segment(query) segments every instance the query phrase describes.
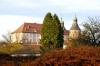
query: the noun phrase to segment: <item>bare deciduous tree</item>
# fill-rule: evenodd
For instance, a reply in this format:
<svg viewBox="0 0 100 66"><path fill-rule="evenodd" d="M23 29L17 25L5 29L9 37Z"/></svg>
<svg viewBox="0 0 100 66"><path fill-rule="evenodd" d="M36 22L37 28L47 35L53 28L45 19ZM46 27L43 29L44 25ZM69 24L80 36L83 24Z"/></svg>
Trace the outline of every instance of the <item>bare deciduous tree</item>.
<svg viewBox="0 0 100 66"><path fill-rule="evenodd" d="M85 39L87 39L89 41L94 44L99 44L100 42L100 19L96 17L95 18L89 17L88 16L88 20L85 22L84 22L83 26L84 28L82 34L84 35ZM86 37L87 37L88 38L86 38Z"/></svg>
<svg viewBox="0 0 100 66"><path fill-rule="evenodd" d="M2 36L4 39L5 43L11 43L11 33L8 32L6 35L2 35Z"/></svg>

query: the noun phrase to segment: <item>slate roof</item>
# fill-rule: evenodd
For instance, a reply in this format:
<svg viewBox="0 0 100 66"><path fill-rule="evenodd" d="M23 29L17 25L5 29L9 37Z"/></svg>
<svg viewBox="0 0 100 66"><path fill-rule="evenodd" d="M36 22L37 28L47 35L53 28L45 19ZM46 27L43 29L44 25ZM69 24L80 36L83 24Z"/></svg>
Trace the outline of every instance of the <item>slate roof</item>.
<svg viewBox="0 0 100 66"><path fill-rule="evenodd" d="M74 17L72 26L71 26L70 30L80 30L80 29L77 22L77 18L75 17Z"/></svg>

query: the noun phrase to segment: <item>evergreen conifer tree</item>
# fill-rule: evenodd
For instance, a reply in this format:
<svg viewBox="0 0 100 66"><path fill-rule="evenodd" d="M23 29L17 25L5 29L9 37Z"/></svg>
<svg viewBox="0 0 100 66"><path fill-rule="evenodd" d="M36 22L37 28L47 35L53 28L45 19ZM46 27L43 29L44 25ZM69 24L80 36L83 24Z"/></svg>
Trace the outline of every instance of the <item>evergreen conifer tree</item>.
<svg viewBox="0 0 100 66"><path fill-rule="evenodd" d="M41 33L41 42L42 46L52 48L59 48L63 46L63 27L62 29L60 21L57 15L55 14L53 17L51 13L47 13L44 19L42 28Z"/></svg>
<svg viewBox="0 0 100 66"><path fill-rule="evenodd" d="M53 24L51 24L55 27L53 27L54 31L53 30L54 34L54 39L55 37L54 42L54 46L57 48L63 47L63 27L62 27L59 19L57 15L55 14L54 13L53 20Z"/></svg>
<svg viewBox="0 0 100 66"><path fill-rule="evenodd" d="M51 40L51 35L50 37L51 30L50 32L52 25L52 23L53 19L51 13L49 11L49 14L48 12L44 18L43 24L41 32L41 42L42 46L50 47L52 43Z"/></svg>

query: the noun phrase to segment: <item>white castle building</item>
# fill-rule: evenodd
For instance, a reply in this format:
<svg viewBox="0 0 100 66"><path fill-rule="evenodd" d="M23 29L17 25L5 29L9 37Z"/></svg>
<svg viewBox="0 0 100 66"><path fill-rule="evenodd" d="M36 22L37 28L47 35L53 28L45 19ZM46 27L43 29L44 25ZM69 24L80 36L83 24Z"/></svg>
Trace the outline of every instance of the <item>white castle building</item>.
<svg viewBox="0 0 100 66"><path fill-rule="evenodd" d="M39 40L41 39L40 31L41 33L42 24L32 23L25 23L23 24L17 29L13 32L12 33L11 35L12 43L14 42L23 43L28 43L26 44L30 43L35 44L33 43L38 44L39 44ZM64 40L66 40L67 36L69 31L64 28ZM64 25L64 24L65 23L61 24Z"/></svg>

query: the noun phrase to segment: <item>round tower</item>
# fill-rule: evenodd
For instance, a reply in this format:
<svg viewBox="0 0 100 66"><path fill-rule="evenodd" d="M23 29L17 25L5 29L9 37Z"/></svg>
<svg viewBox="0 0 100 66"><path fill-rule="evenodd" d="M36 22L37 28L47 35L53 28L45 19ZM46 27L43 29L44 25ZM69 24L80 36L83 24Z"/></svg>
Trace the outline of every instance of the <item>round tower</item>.
<svg viewBox="0 0 100 66"><path fill-rule="evenodd" d="M71 25L69 36L70 39L79 39L80 37L81 31L78 25L77 21L77 17L75 16L73 20L72 27Z"/></svg>

